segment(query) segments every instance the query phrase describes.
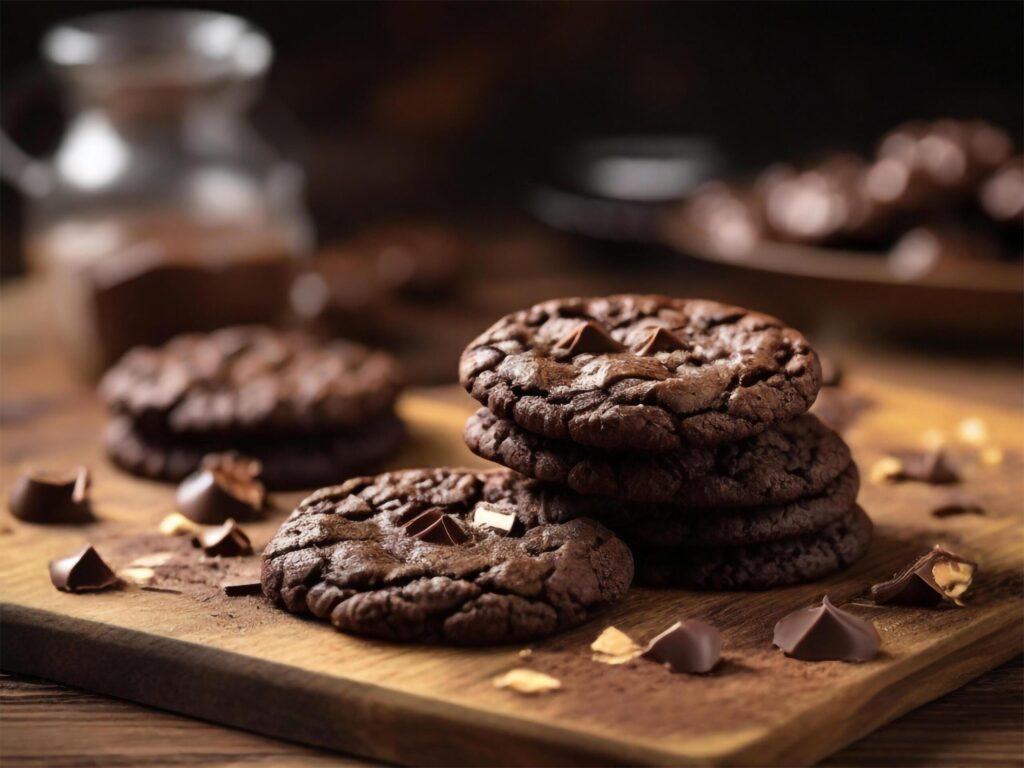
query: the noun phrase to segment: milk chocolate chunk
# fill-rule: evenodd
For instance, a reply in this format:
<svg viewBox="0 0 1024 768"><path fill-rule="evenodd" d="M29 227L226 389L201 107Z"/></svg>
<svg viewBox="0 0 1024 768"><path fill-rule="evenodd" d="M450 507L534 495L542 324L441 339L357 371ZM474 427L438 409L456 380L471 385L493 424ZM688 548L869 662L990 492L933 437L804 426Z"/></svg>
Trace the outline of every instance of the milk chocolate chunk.
<svg viewBox="0 0 1024 768"><path fill-rule="evenodd" d="M869 661L877 655L881 640L874 625L834 606L826 595L820 605L800 609L787 615L775 625L773 643L789 657L807 661L835 660L853 662Z"/></svg>
<svg viewBox="0 0 1024 768"><path fill-rule="evenodd" d="M571 357L580 354L597 354L622 351L623 347L616 341L601 327L591 320L581 324L563 338L555 345L557 349L565 349Z"/></svg>
<svg viewBox="0 0 1024 768"><path fill-rule="evenodd" d="M644 654L644 658L657 662L674 672L693 674L703 674L711 671L719 661L722 643L721 636L717 629L703 622L695 620L687 620L676 623L650 641Z"/></svg>
<svg viewBox="0 0 1024 768"><path fill-rule="evenodd" d="M977 569L976 564L937 546L894 575L892 579L872 586L870 591L875 603L931 607L935 607L945 601L962 607L964 603L960 600L970 587Z"/></svg>
<svg viewBox="0 0 1024 768"><path fill-rule="evenodd" d="M202 548L205 554L212 556L234 557L250 555L253 551L249 538L233 519L229 519L222 525L212 529L204 531L196 536L193 541L195 545Z"/></svg>
<svg viewBox="0 0 1024 768"><path fill-rule="evenodd" d="M84 466L68 472L48 472L30 469L19 476L9 494L8 507L14 516L27 522L40 523L78 523L93 520L87 493L90 483L90 474Z"/></svg>
<svg viewBox="0 0 1024 768"><path fill-rule="evenodd" d="M228 596L239 596L258 595L262 593L262 587L259 579L241 579L222 583L221 588L223 593Z"/></svg>
<svg viewBox="0 0 1024 768"><path fill-rule="evenodd" d="M506 510L486 504L478 504L474 509L472 525L486 529L501 535L508 536L521 532L522 526L518 521L515 512Z"/></svg>
<svg viewBox="0 0 1024 768"><path fill-rule="evenodd" d="M891 479L898 480L909 480L929 483L938 485L943 484L951 484L960 482L960 475L950 464L942 447L937 447L926 451L905 453L899 456L902 465L899 471Z"/></svg>
<svg viewBox="0 0 1024 768"><path fill-rule="evenodd" d="M53 561L49 564L49 571L52 584L59 590L70 592L99 591L118 584L118 578L114 572L103 560L91 545L87 545L73 555Z"/></svg>
<svg viewBox="0 0 1024 768"><path fill-rule="evenodd" d="M417 539L428 542L448 546L462 543L469 539L467 535L453 518L438 509L428 509L411 520L404 525L407 534Z"/></svg>
<svg viewBox="0 0 1024 768"><path fill-rule="evenodd" d="M687 348L685 343L671 332L662 326L657 328L652 329L650 333L635 351L639 356L649 356L661 351L670 352Z"/></svg>
<svg viewBox="0 0 1024 768"><path fill-rule="evenodd" d="M260 511L265 503L265 489L259 478L261 470L260 462L234 453L208 455L204 457L201 469L188 477L178 486L176 500L179 510L191 520L204 524L221 524L230 518L244 518Z"/></svg>

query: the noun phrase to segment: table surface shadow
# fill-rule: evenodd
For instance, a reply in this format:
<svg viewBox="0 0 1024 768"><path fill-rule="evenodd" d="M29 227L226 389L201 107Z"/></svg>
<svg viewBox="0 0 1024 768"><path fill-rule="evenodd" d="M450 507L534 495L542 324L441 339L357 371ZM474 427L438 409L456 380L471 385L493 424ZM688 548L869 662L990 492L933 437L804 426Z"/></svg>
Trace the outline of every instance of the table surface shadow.
<svg viewBox="0 0 1024 768"><path fill-rule="evenodd" d="M3 766L69 768L76 766L326 765L367 768L375 763L216 725L40 680L17 675L0 674L0 762ZM826 759L823 766L926 766L933 768L960 766L1024 766L1024 656L1020 656L962 688L913 711Z"/></svg>

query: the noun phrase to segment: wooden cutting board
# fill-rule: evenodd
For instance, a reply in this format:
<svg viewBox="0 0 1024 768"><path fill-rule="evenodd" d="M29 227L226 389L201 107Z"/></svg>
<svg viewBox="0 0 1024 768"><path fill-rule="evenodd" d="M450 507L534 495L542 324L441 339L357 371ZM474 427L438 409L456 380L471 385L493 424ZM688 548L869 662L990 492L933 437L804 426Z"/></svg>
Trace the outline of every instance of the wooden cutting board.
<svg viewBox="0 0 1024 768"><path fill-rule="evenodd" d="M919 484L875 486L865 479L860 501L878 524L868 558L847 572L819 583L761 593L709 593L636 589L607 615L565 635L532 645L526 659L517 647L470 650L405 646L344 636L324 624L282 613L257 597L225 597L210 583L183 584L177 592L153 592L134 587L101 594L67 595L51 588L46 564L91 540L117 569L141 551L168 551L201 560L184 542L155 535L156 523L171 509L173 489L127 477L104 462L97 442L104 415L88 391L72 386L56 357L8 347L5 352L0 488L5 497L21 463L60 467L86 462L94 471L93 498L100 521L87 526L33 526L4 516L1 540L2 667L259 732L394 762L413 764L809 764L893 718L966 682L1021 651L1021 603L1024 425L1018 412L968 405L855 377L846 390L870 405L846 433L866 477L873 462L890 450L916 445L928 429L954 436L962 418L982 418L1005 459L997 467L982 464L971 449L962 448L966 488L981 498L987 514L936 518L929 511L947 490ZM806 663L786 658L770 645L773 625L783 614L817 600L824 593L877 624L884 652L870 664ZM709 677L678 676L643 660L614 668L591 661L588 645L610 623L642 641L682 617L708 620L725 635L724 664ZM934 543L943 543L982 564L967 608L935 610L872 607L856 596ZM461 445L461 424L472 408L468 400L409 397L402 404L413 438L393 467L452 464L484 466ZM531 699L493 686L493 677L522 665L559 677L562 690ZM277 495L278 512L245 527L261 548L298 496ZM254 559L229 563L230 572L253 567Z"/></svg>

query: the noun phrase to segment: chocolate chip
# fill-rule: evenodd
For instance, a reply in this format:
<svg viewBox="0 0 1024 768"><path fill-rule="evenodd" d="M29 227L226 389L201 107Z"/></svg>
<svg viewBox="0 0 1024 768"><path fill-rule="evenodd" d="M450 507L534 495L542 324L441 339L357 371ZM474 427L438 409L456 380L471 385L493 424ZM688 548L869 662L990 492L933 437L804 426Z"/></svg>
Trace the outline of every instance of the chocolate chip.
<svg viewBox="0 0 1024 768"><path fill-rule="evenodd" d="M212 556L232 557L249 555L253 552L250 540L241 528L237 526L234 520L229 519L222 525L198 534L193 540L195 546L201 547L205 554Z"/></svg>
<svg viewBox="0 0 1024 768"><path fill-rule="evenodd" d="M931 484L949 484L961 482L958 473L949 463L944 450L940 447L918 452L905 452L898 455L902 466L900 470L892 476L893 480L902 481L906 480L924 482Z"/></svg>
<svg viewBox="0 0 1024 768"><path fill-rule="evenodd" d="M238 580L225 582L221 584L221 588L224 594L228 596L240 596L257 595L262 594L262 589L261 582L257 579L248 579L246 580Z"/></svg>
<svg viewBox="0 0 1024 768"><path fill-rule="evenodd" d="M650 641L642 657L664 665L673 672L700 674L710 672L719 661L722 643L721 636L717 629L703 622L695 620L676 622L676 623Z"/></svg>
<svg viewBox="0 0 1024 768"><path fill-rule="evenodd" d="M49 564L49 571L52 584L59 590L70 592L97 591L109 588L118 583L118 578L111 568L107 565L91 545L87 545L73 555L53 561Z"/></svg>
<svg viewBox="0 0 1024 768"><path fill-rule="evenodd" d="M89 471L84 467L79 467L71 472L49 472L30 470L19 476L9 494L8 507L14 516L24 521L36 523L79 523L93 520L87 493L90 483Z"/></svg>
<svg viewBox="0 0 1024 768"><path fill-rule="evenodd" d="M963 607L961 598L970 587L977 568L976 564L937 546L894 575L892 579L871 586L871 595L876 603L931 607L947 602Z"/></svg>
<svg viewBox="0 0 1024 768"><path fill-rule="evenodd" d="M636 354L642 356L651 356L658 352L669 352L684 349L686 345L675 335L663 327L658 327L653 329L641 344L635 349Z"/></svg>
<svg viewBox="0 0 1024 768"><path fill-rule="evenodd" d="M464 542L469 538L456 521L450 516L436 509L428 509L403 525L408 535L420 540L442 545L456 545Z"/></svg>
<svg viewBox="0 0 1024 768"><path fill-rule="evenodd" d="M945 495L932 510L932 515L939 518L967 514L984 515L985 511L979 500L974 496L961 492L952 492Z"/></svg>
<svg viewBox="0 0 1024 768"><path fill-rule="evenodd" d="M587 321L576 328L562 339L555 345L556 349L565 349L571 357L580 354L599 354L609 352L618 352L623 349L622 345L611 337L605 330L592 321Z"/></svg>
<svg viewBox="0 0 1024 768"><path fill-rule="evenodd" d="M478 504L474 509L472 525L480 527L505 536L509 536L520 531L522 526L518 522L515 511L508 511L486 504Z"/></svg>
<svg viewBox="0 0 1024 768"><path fill-rule="evenodd" d="M878 654L880 639L876 629L872 624L834 606L825 595L820 605L800 609L787 615L775 625L773 643L789 657L807 661L836 660L854 662L870 661Z"/></svg>
<svg viewBox="0 0 1024 768"><path fill-rule="evenodd" d="M261 471L260 462L234 453L208 455L204 457L201 469L188 477L178 486L176 500L178 508L191 520L205 524L220 524L231 518L246 518L261 510L265 502L265 488L258 478Z"/></svg>

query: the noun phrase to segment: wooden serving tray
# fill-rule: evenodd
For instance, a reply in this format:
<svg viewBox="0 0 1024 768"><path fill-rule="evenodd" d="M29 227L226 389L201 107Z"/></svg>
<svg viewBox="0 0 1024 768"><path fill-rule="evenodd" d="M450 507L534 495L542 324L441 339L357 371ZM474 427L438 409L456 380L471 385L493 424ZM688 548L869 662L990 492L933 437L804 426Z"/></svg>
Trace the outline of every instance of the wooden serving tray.
<svg viewBox="0 0 1024 768"><path fill-rule="evenodd" d="M93 501L100 520L87 526L37 526L5 517L0 543L0 593L4 668L279 737L401 764L810 764L908 710L941 695L1018 653L1021 647L1022 499L1022 418L1018 412L958 403L872 381L854 379L846 389L872 404L846 433L864 473L887 451L917 444L924 430L939 429L951 435L963 417L981 417L1006 458L998 467L968 461L964 487L981 497L987 514L936 518L929 511L946 490L919 484L876 486L865 480L860 502L876 521L876 538L866 559L843 574L815 584L757 593L632 590L625 601L593 623L532 646L528 658L520 657L521 646L473 650L406 646L345 636L326 625L278 611L259 597L227 597L209 585L197 584L176 594L131 588L92 595L60 594L49 583L46 563L92 540L117 569L121 542L145 536L162 546L154 528L172 506L173 488L130 478L104 462L97 440L105 417L90 393L70 386L56 359L27 352L4 372L4 420L0 488L5 497L22 462L61 468L84 462L94 470ZM824 592L877 624L884 652L870 664L808 663L788 659L770 645L773 625L784 613L818 600ZM712 676L676 675L641 659L616 668L591 661L588 645L610 623L642 641L684 616L709 621L725 635L724 662ZM856 597L936 542L980 562L980 573L966 609L874 608ZM484 466L461 443L461 426L472 404L411 396L401 405L413 438L393 467L450 464ZM561 679L562 690L533 699L493 687L492 678L516 666L528 666ZM276 495L279 511L247 527L258 549L268 540L298 495Z"/></svg>

